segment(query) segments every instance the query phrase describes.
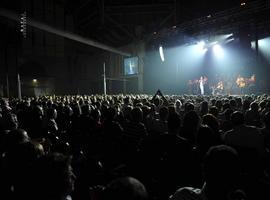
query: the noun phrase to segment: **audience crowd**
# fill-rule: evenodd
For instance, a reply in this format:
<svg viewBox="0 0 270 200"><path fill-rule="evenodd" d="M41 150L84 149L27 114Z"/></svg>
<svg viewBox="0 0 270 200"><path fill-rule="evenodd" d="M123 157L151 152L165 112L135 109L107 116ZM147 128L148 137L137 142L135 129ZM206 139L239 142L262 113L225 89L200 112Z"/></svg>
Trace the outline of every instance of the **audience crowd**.
<svg viewBox="0 0 270 200"><path fill-rule="evenodd" d="M183 95L163 95L159 89L155 95L104 95L44 96L36 98L10 99L1 99L0 106L0 192L2 199L81 200L163 200L237 200L270 199L270 159L269 155L270 145L270 96L266 95L219 96Z"/></svg>

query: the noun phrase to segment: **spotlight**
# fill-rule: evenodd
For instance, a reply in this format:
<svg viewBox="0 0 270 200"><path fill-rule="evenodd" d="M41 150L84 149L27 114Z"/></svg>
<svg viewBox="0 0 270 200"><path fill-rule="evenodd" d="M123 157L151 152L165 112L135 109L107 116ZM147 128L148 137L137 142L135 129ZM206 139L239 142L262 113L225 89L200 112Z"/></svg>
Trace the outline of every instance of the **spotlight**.
<svg viewBox="0 0 270 200"><path fill-rule="evenodd" d="M161 45L159 48L160 57L163 63L165 60L164 55L163 48Z"/></svg>
<svg viewBox="0 0 270 200"><path fill-rule="evenodd" d="M256 44L255 41L251 41L251 48L254 50L256 48Z"/></svg>
<svg viewBox="0 0 270 200"><path fill-rule="evenodd" d="M232 38L227 40L226 40L224 44L230 43L231 42L235 40L236 39Z"/></svg>
<svg viewBox="0 0 270 200"><path fill-rule="evenodd" d="M228 34L226 35L226 39L231 38L233 37L233 33Z"/></svg>
<svg viewBox="0 0 270 200"><path fill-rule="evenodd" d="M243 2L239 5L244 6L247 4L244 2Z"/></svg>
<svg viewBox="0 0 270 200"><path fill-rule="evenodd" d="M198 46L202 49L206 48L205 47L205 42L204 41L200 41L198 44Z"/></svg>
<svg viewBox="0 0 270 200"><path fill-rule="evenodd" d="M258 43L259 47L265 47L266 45L266 40L265 39L262 39L258 40Z"/></svg>
<svg viewBox="0 0 270 200"><path fill-rule="evenodd" d="M37 79L33 79L33 81L32 79L33 83L37 83Z"/></svg>
<svg viewBox="0 0 270 200"><path fill-rule="evenodd" d="M222 48L219 44L215 44L213 47L213 51L216 56L219 57L223 57L224 53Z"/></svg>

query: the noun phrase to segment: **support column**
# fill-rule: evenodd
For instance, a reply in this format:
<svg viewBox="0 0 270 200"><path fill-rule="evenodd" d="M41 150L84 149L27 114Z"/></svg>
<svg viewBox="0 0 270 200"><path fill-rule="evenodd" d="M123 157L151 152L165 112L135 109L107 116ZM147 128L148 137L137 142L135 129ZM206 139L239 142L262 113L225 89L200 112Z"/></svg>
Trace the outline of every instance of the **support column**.
<svg viewBox="0 0 270 200"><path fill-rule="evenodd" d="M138 77L138 91L139 93L143 93L144 91L144 82L143 78L144 72L144 63L145 49L145 45L142 41L137 47L138 63L138 69L139 67L138 72L139 70Z"/></svg>
<svg viewBox="0 0 270 200"><path fill-rule="evenodd" d="M5 55L4 57L5 61L5 65L6 79L6 97L9 98L9 93L10 95L9 88L9 71L8 67L7 48L8 48L7 46L7 42L5 39L5 51L4 49Z"/></svg>
<svg viewBox="0 0 270 200"><path fill-rule="evenodd" d="M104 91L103 92L105 96L107 94L106 87L106 74L105 67L106 69L106 64L104 61L103 66L103 84L104 88L103 89Z"/></svg>
<svg viewBox="0 0 270 200"><path fill-rule="evenodd" d="M18 99L21 100L22 99L21 92L21 85L20 76L18 72L17 77L17 83L18 95Z"/></svg>

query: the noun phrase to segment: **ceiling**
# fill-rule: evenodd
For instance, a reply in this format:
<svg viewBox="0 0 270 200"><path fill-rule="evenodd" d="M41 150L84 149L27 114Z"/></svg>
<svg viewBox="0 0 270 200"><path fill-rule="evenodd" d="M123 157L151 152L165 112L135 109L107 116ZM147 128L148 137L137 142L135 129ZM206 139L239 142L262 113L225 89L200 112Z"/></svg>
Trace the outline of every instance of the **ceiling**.
<svg viewBox="0 0 270 200"><path fill-rule="evenodd" d="M184 31L186 35L190 35L204 31L212 31L228 29L239 26L239 23L243 24L247 24L247 22L256 18L260 23L260 32L269 32L270 22L270 14L269 10L270 6L270 0L217 0L219 1L208 0L119 0L52 0L60 6L63 6L66 13L73 16L74 22L74 32L83 36L113 47L120 47L135 41L142 40L147 41L158 38L170 37L174 39L172 36ZM11 4L9 0L0 1L3 6L6 1L6 8L11 8L23 1L36 1L42 4L48 0L16 0ZM262 1L261 7L257 9L252 5ZM245 6L240 5L245 2ZM268 3L268 7L263 5ZM268 8L261 11L264 7Z"/></svg>
<svg viewBox="0 0 270 200"><path fill-rule="evenodd" d="M176 25L180 25L184 23L201 17L205 17L221 11L233 8L239 8L241 3L245 2L247 4L252 3L252 0L221 0L217 1L207 0L145 0L78 0L76 1L70 0L65 1L66 12L68 12L74 16L76 32L82 35L116 47L122 46L131 42L142 39L147 35L151 35L153 33Z"/></svg>

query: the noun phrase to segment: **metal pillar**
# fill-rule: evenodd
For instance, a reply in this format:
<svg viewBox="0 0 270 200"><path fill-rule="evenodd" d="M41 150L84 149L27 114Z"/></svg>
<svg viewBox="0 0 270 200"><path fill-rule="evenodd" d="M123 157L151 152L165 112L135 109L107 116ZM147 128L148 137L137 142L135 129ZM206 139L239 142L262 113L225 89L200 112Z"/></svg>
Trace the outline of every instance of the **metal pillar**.
<svg viewBox="0 0 270 200"><path fill-rule="evenodd" d="M17 77L17 81L18 95L18 99L21 100L22 99L21 92L21 85L20 76L18 72Z"/></svg>
<svg viewBox="0 0 270 200"><path fill-rule="evenodd" d="M104 89L103 87L104 91L104 95L108 94L107 93L106 88L106 74L105 67L106 69L106 64L104 61L103 66L103 83Z"/></svg>

